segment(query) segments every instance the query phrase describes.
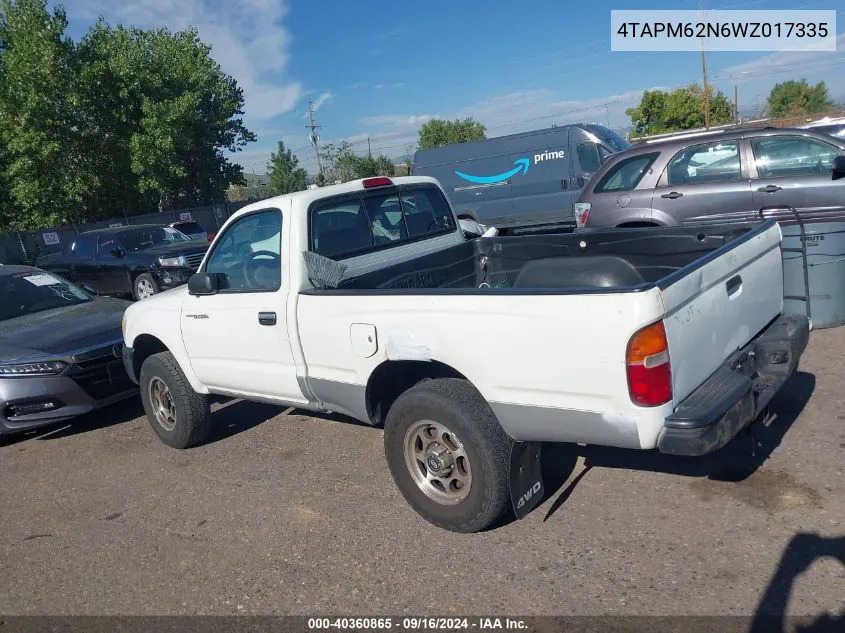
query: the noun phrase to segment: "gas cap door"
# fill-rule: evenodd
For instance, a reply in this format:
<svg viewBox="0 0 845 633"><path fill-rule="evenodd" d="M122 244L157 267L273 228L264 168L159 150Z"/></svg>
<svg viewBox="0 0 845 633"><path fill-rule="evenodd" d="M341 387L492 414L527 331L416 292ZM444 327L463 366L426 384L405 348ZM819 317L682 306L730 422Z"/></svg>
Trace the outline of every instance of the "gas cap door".
<svg viewBox="0 0 845 633"><path fill-rule="evenodd" d="M374 355L378 349L378 345L376 328L373 324L357 323L352 323L350 329L350 337L353 353L358 357L368 358Z"/></svg>

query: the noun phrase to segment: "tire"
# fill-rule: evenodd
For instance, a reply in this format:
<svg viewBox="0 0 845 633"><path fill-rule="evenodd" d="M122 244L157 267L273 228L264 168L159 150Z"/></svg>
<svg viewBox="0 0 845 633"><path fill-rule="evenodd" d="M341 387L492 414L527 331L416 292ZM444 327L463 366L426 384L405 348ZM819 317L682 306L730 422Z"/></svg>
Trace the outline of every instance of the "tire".
<svg viewBox="0 0 845 633"><path fill-rule="evenodd" d="M143 299L158 293L160 290L159 285L151 275L147 273L143 273L137 277L133 283L133 294L135 299L139 301Z"/></svg>
<svg viewBox="0 0 845 633"><path fill-rule="evenodd" d="M482 531L499 521L510 507L509 482L509 464L512 441L504 431L486 401L467 380L445 378L422 381L399 396L389 410L384 427L385 455L395 483L406 500L417 513L431 523L446 530L465 533ZM424 435L431 443L414 441L424 436L414 430L427 423L422 421L431 421L439 426L436 436ZM434 454L451 444L459 449L447 451L445 471L443 459L435 454L435 463L428 467L432 450L419 450L421 444L436 448ZM418 483L420 477L425 480L424 472L433 473L433 467L448 475L433 486ZM470 474L468 486L454 490L461 479L466 480L467 470ZM452 434L447 442L440 434L440 427Z"/></svg>
<svg viewBox="0 0 845 633"><path fill-rule="evenodd" d="M209 438L211 427L210 396L194 392L172 354L166 351L149 356L142 364L139 381L142 400L147 419L160 440L171 448L185 449L203 443ZM169 409L171 416L165 416L158 405L161 404L161 384L165 387L172 405Z"/></svg>

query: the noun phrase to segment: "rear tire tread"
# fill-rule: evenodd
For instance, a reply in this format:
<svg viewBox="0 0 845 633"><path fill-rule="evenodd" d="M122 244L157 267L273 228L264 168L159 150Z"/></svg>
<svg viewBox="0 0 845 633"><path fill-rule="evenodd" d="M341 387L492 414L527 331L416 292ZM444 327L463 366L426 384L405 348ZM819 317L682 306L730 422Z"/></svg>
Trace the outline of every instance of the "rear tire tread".
<svg viewBox="0 0 845 633"><path fill-rule="evenodd" d="M421 381L400 395L393 404L387 414L384 433L385 453L394 481L405 499L418 514L437 527L456 532L479 532L497 523L510 508L509 470L510 466L510 451L513 441L503 430L486 400L467 380L454 378L441 378ZM408 472L404 459L404 434L409 426L420 419L430 419L440 422L457 434L471 458L473 481L469 497L456 506L443 506L430 499L421 491Z"/></svg>

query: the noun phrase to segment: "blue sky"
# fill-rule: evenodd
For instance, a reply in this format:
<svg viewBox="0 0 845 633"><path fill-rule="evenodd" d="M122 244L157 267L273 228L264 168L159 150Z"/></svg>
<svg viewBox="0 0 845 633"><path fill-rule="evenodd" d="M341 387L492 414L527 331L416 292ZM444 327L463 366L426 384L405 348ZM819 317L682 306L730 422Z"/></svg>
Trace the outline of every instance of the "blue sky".
<svg viewBox="0 0 845 633"><path fill-rule="evenodd" d="M563 2L559 0L500 2L430 0L426 3L323 0L65 0L72 35L77 39L100 14L112 23L178 29L196 25L202 38L213 46L212 54L245 90L247 123L260 139L236 156L247 171L263 172L266 161L279 140L298 152L303 165L312 172L316 166L304 123L308 99L314 99L322 142L349 140L358 152L366 152L369 135L373 151L399 158L415 140L419 125L433 117L474 117L488 126L488 137L575 121L603 122L615 127L629 125L624 109L637 104L643 89L676 87L701 80L701 62L698 52L610 52L610 9L698 8L698 0ZM838 51L823 53L709 53L708 68L713 84L731 97L737 84L741 111L763 104L773 83L787 79L825 80L837 101L845 101L845 11L841 0L705 0L704 9L837 9Z"/></svg>

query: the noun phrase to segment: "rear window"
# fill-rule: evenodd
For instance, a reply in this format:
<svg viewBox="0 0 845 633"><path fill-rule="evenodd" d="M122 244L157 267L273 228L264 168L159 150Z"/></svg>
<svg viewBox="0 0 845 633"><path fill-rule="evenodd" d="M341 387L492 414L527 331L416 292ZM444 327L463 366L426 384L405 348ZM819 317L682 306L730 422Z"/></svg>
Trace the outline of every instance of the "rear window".
<svg viewBox="0 0 845 633"><path fill-rule="evenodd" d="M196 222L192 221L190 222L182 222L174 224L174 228L184 233L200 233L205 232L201 225Z"/></svg>
<svg viewBox="0 0 845 633"><path fill-rule="evenodd" d="M658 153L639 155L624 159L612 167L608 171L599 181L594 189L595 193L626 191L634 189L639 183L649 168L657 158Z"/></svg>
<svg viewBox="0 0 845 633"><path fill-rule="evenodd" d="M438 190L429 188L405 189L377 195L370 194L323 203L313 206L310 214L311 250L326 257L340 257L358 255L374 250L400 245L418 239L450 233L456 230L448 204Z"/></svg>

